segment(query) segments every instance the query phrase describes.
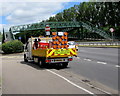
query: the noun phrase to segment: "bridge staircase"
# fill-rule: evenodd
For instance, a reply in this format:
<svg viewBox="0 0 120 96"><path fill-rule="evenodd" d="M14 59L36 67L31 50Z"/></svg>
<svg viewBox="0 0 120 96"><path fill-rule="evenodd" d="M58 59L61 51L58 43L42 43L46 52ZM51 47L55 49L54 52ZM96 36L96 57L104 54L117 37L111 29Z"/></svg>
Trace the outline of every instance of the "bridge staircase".
<svg viewBox="0 0 120 96"><path fill-rule="evenodd" d="M113 37L109 36L111 35L106 32L96 27L92 24L89 22L86 23L82 22L80 23L82 23L82 27L83 27L90 31L94 33L96 33L105 38L106 39L111 39Z"/></svg>

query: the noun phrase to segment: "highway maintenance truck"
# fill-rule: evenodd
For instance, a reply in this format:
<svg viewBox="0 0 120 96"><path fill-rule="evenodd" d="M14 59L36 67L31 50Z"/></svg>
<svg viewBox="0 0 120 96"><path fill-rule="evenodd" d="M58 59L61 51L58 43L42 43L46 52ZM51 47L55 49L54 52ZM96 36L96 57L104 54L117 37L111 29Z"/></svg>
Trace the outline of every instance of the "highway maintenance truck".
<svg viewBox="0 0 120 96"><path fill-rule="evenodd" d="M45 66L43 65L52 64L57 64L62 66L63 67L67 67L69 62L73 60L73 56L77 56L77 53L76 48L69 48L68 41L68 33L66 32L52 32L52 36L50 37L33 37L29 38L24 49L24 61L27 62L30 60L34 60L32 61L36 63L41 67ZM35 44L37 43L38 45L36 46Z"/></svg>

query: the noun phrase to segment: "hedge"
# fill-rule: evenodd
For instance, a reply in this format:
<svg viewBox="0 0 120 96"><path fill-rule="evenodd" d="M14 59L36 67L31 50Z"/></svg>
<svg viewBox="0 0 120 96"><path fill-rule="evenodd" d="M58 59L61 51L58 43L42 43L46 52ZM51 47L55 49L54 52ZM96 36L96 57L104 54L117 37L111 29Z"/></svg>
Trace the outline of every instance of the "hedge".
<svg viewBox="0 0 120 96"><path fill-rule="evenodd" d="M18 53L23 52L24 48L23 47L23 43L21 41L15 40L11 40L13 41L9 41L7 42L2 44L2 51L7 54L10 53Z"/></svg>

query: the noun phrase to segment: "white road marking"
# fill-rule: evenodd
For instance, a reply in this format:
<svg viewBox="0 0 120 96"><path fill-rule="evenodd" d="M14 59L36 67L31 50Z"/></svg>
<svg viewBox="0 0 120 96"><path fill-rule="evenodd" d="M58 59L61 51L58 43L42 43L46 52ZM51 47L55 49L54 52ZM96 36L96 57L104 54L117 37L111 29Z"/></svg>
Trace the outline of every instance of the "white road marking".
<svg viewBox="0 0 120 96"><path fill-rule="evenodd" d="M119 65L115 65L115 67L118 67L116 68L120 67Z"/></svg>
<svg viewBox="0 0 120 96"><path fill-rule="evenodd" d="M87 61L91 61L93 60L87 59L83 59Z"/></svg>
<svg viewBox="0 0 120 96"><path fill-rule="evenodd" d="M72 82L66 78L52 71L48 69L47 70L47 71L52 73L53 74L58 76L59 77L63 79L74 86L80 89L81 89L86 92L90 94L95 95L95 94L82 87L81 87L78 85Z"/></svg>
<svg viewBox="0 0 120 96"><path fill-rule="evenodd" d="M106 62L102 62L98 61L97 63L101 64L105 64L103 65L108 64Z"/></svg>
<svg viewBox="0 0 120 96"><path fill-rule="evenodd" d="M105 91L97 87L94 87L97 89L105 93L110 95L111 96L112 96L111 93L112 95L112 93Z"/></svg>

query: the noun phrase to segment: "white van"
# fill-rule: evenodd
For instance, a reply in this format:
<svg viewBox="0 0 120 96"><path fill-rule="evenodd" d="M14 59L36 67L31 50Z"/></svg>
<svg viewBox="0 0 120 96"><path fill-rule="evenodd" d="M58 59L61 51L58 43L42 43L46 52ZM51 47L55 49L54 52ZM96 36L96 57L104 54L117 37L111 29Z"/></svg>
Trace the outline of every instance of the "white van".
<svg viewBox="0 0 120 96"><path fill-rule="evenodd" d="M74 41L68 41L68 43L69 47L67 48L76 48L77 52L78 50L78 44Z"/></svg>

